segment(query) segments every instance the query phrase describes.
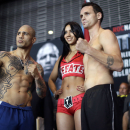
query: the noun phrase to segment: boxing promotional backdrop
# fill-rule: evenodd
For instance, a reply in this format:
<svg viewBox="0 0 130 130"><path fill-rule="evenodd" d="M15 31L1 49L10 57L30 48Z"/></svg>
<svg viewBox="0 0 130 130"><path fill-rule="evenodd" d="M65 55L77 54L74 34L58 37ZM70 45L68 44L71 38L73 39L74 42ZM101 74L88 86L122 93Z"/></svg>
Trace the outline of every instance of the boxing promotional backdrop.
<svg viewBox="0 0 130 130"><path fill-rule="evenodd" d="M127 79L127 77L130 72L130 23L127 24L118 26L117 26L109 28L111 30L115 33L116 37L117 37L121 52L121 55L123 60L124 66L122 71L120 72L114 71L113 74L115 85L115 90L118 91L119 85L123 82L128 82Z"/></svg>

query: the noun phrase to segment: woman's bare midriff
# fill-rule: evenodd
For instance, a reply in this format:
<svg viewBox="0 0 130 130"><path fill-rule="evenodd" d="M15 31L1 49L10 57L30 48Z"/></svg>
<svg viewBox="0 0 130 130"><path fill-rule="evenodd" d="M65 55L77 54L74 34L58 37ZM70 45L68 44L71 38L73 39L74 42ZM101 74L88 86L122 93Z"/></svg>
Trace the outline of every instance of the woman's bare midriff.
<svg viewBox="0 0 130 130"><path fill-rule="evenodd" d="M73 97L82 93L84 93L77 90L77 86L81 86L84 85L84 79L81 77L69 76L71 77L67 77L62 80L62 83L61 88L63 91L63 93L58 97L62 99L67 97L68 96L72 96Z"/></svg>

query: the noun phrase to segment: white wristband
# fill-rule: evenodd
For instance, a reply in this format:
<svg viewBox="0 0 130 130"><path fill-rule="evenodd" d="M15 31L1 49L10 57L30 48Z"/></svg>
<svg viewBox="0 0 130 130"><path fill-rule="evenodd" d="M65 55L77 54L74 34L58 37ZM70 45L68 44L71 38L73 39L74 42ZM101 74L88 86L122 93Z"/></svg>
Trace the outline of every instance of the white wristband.
<svg viewBox="0 0 130 130"><path fill-rule="evenodd" d="M55 96L56 90L53 94L53 95L55 99Z"/></svg>

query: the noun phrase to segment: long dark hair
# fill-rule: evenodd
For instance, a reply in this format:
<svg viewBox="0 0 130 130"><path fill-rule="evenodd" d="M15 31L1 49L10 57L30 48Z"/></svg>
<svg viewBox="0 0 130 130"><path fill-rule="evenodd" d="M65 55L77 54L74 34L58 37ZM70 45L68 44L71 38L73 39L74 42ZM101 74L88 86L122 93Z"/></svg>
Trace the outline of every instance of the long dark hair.
<svg viewBox="0 0 130 130"><path fill-rule="evenodd" d="M60 64L64 56L65 57L66 57L70 51L70 47L68 43L66 41L64 37L65 33L65 29L67 25L70 25L71 29L71 30L78 41L78 38L83 38L84 40L84 36L81 28L79 24L75 22L71 21L72 22L67 22L64 27L61 34L60 38L63 44L63 48L62 55L59 62L58 69L58 77L62 78L61 77L60 68Z"/></svg>

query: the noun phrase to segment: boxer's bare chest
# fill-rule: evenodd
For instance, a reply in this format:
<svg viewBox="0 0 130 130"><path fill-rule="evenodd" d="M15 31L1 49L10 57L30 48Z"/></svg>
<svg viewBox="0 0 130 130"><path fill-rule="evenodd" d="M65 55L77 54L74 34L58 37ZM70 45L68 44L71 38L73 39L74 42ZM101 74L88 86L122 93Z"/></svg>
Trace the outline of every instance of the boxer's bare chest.
<svg viewBox="0 0 130 130"><path fill-rule="evenodd" d="M84 64L85 72L88 73L88 70L93 70L90 68L95 68L96 65L100 63L91 55L85 54L84 55L83 62ZM99 41L98 37L95 38L89 41L90 48L91 47L95 49L93 51L99 50L97 51L103 51L103 48Z"/></svg>
<svg viewBox="0 0 130 130"><path fill-rule="evenodd" d="M0 68L0 83L8 79L8 78L12 78L18 74L25 75L29 75L28 70L29 63L30 64L35 64L30 60L29 59L23 60L18 57L19 56L12 55L9 53L1 53L0 56L0 58L2 62L2 64Z"/></svg>
<svg viewBox="0 0 130 130"><path fill-rule="evenodd" d="M4 96L4 94L8 91L6 90L14 87L16 88L20 88L16 86L24 85L22 86L27 86L23 84L25 83L30 84L31 84L33 80L33 77L29 74L28 69L29 64L34 64L33 62L28 59L24 61L22 60L18 57L7 52L3 52L5 53L0 53L0 62L1 60L0 71L0 98L1 100Z"/></svg>

